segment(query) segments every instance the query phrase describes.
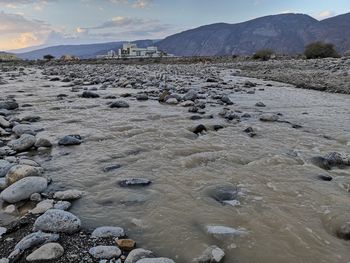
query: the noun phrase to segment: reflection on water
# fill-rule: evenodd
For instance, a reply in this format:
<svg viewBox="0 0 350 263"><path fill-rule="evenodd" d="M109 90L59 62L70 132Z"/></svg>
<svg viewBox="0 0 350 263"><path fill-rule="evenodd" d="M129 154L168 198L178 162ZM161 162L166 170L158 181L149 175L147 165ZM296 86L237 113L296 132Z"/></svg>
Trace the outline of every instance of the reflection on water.
<svg viewBox="0 0 350 263"><path fill-rule="evenodd" d="M207 103L206 114L214 114L214 119L189 120L191 115L186 107L164 105L155 100L137 101L131 98L124 98L131 106L126 109L110 109L104 96L138 92L137 90L116 88L97 91L102 97L97 99L81 99L67 87L41 79L42 74L24 76L25 83L12 82L5 91L1 86L1 92L7 95L15 94L20 104L29 103L34 105L21 111L20 115L39 115L42 119L36 126L46 128L41 134L55 141L66 134L81 134L85 140L82 145L69 148L55 147L49 152L44 152L34 157L46 170L48 175L54 179L50 189L75 188L86 191L85 196L74 203L71 211L79 216L86 227L113 225L125 227L129 235L138 241L139 245L175 259L179 262L189 262L196 257L209 245L218 245L226 251L226 262L252 263L257 262L349 262L349 243L335 237L327 212L350 215L349 194L338 183L350 183L350 170L336 170L328 172L336 179L331 182L320 181L317 176L325 172L308 161L311 157L334 151L348 152L350 137L350 96L327 94L313 91L299 90L277 83L269 88L264 81L251 80L259 83L265 90L258 90L253 94L224 90L235 104L229 108L251 114L252 118L236 123L227 122L218 116L223 106L211 103ZM225 205L211 196L208 190L218 186L227 186L237 189L239 205ZM210 225L224 226L246 230L248 234L219 239L205 233ZM304 126L300 129L294 129L288 123L267 123L259 121L260 111L284 114L281 119ZM154 183L144 188L121 188L118 184L119 179L132 177L150 179ZM189 130L197 124L211 125L220 124L226 128L216 131L210 131L205 135L197 137ZM246 79L233 77L230 70L222 69L220 75L233 84L243 83ZM258 136L250 138L243 130L252 125ZM122 167L105 173L103 168L116 163ZM267 108L258 108L253 105L260 100L266 104ZM55 97L61 93L69 94L68 98L59 100ZM192 87L201 86L200 80L195 80ZM26 93L16 93L21 89ZM28 98L27 93L35 94ZM52 87L43 87L46 83Z"/></svg>

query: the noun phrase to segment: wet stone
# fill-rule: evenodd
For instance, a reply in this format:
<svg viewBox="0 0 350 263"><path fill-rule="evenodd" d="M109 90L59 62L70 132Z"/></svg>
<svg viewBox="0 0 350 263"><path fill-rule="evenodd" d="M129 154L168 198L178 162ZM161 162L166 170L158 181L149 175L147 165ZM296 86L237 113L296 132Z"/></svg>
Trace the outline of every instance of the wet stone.
<svg viewBox="0 0 350 263"><path fill-rule="evenodd" d="M106 238L111 237L118 238L123 237L125 236L125 232L123 228L119 227L106 226L97 228L92 232L91 237L96 238Z"/></svg>
<svg viewBox="0 0 350 263"><path fill-rule="evenodd" d="M59 140L58 145L64 146L68 146L79 145L82 143L81 138L80 136L76 135L69 135L65 136L61 139Z"/></svg>
<svg viewBox="0 0 350 263"><path fill-rule="evenodd" d="M116 242L119 248L126 251L130 251L133 250L136 244L136 242L134 240L130 239L116 239Z"/></svg>
<svg viewBox="0 0 350 263"><path fill-rule="evenodd" d="M97 246L95 247L94 247L89 250L89 254L91 254L94 258L99 259L110 259L119 257L121 255L121 251L118 247L114 246Z"/></svg>
<svg viewBox="0 0 350 263"><path fill-rule="evenodd" d="M118 184L122 187L142 186L147 186L151 184L152 182L150 180L142 178L131 178L129 179L124 179L119 181Z"/></svg>
<svg viewBox="0 0 350 263"><path fill-rule="evenodd" d="M128 108L130 107L128 103L124 101L118 101L114 102L110 104L110 108Z"/></svg>
<svg viewBox="0 0 350 263"><path fill-rule="evenodd" d="M207 129L204 125L200 124L201 125L196 126L194 130L193 129L193 133L197 134L197 135L207 131Z"/></svg>
<svg viewBox="0 0 350 263"><path fill-rule="evenodd" d="M121 168L121 165L117 164L113 164L115 165L110 165L103 168L103 171L107 173L108 172Z"/></svg>
<svg viewBox="0 0 350 263"><path fill-rule="evenodd" d="M319 179L325 181L332 181L333 179L333 177L329 175L323 174L322 174L318 176Z"/></svg>

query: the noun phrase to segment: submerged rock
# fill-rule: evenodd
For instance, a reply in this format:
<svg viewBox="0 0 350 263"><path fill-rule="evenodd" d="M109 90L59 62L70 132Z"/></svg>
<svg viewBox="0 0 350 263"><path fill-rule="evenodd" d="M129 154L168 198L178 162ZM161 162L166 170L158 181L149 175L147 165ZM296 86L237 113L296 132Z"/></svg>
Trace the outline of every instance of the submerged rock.
<svg viewBox="0 0 350 263"><path fill-rule="evenodd" d="M58 145L64 146L68 146L79 145L82 143L81 138L79 135L68 135L66 136L65 136L61 139L59 140Z"/></svg>
<svg viewBox="0 0 350 263"><path fill-rule="evenodd" d="M130 107L128 103L124 101L118 101L114 102L110 104L110 108L128 108Z"/></svg>
<svg viewBox="0 0 350 263"><path fill-rule="evenodd" d="M230 237L235 237L247 235L249 233L244 229L237 229L230 227L224 226L220 226L210 225L212 226L207 226L207 233L219 239Z"/></svg>
<svg viewBox="0 0 350 263"><path fill-rule="evenodd" d="M260 121L267 122L275 122L279 120L279 116L275 114L264 114L260 116Z"/></svg>
<svg viewBox="0 0 350 263"><path fill-rule="evenodd" d="M207 131L207 129L204 125L200 124L201 125L196 126L193 131L193 133L197 134L197 135L206 131Z"/></svg>
<svg viewBox="0 0 350 263"><path fill-rule="evenodd" d="M138 186L147 186L151 184L152 182L150 180L143 178L132 178L130 179L125 179L121 180L118 182L121 187Z"/></svg>
<svg viewBox="0 0 350 263"><path fill-rule="evenodd" d="M342 154L337 152L333 152L328 154L323 157L320 156L311 158L311 161L313 164L323 169L328 170L332 169L334 167L342 168L346 166L350 166L350 159L348 155Z"/></svg>
<svg viewBox="0 0 350 263"><path fill-rule="evenodd" d="M75 233L73 232L75 232L79 230L81 226L81 222L79 218L72 214L68 212L61 210L54 209L50 209L42 215L38 217L34 224L34 230L38 230L50 232Z"/></svg>
<svg viewBox="0 0 350 263"><path fill-rule="evenodd" d="M82 93L82 97L85 98L99 98L100 96L98 94L91 91L85 91Z"/></svg>
<svg viewBox="0 0 350 263"><path fill-rule="evenodd" d="M38 138L36 141L36 142L34 146L38 148L42 147L47 148L51 148L52 146L52 144L48 139L44 138Z"/></svg>
<svg viewBox="0 0 350 263"><path fill-rule="evenodd" d="M29 197L34 193L40 193L46 190L47 186L47 181L45 178L39 177L26 177L16 182L1 192L0 197L3 200L9 203L15 203L24 200L31 198Z"/></svg>
<svg viewBox="0 0 350 263"><path fill-rule="evenodd" d="M222 204L227 204L235 206L241 204L238 200L238 192L239 194L237 187L236 187L229 185L223 185L225 186L220 186L210 187L207 191L208 195L218 202Z"/></svg>

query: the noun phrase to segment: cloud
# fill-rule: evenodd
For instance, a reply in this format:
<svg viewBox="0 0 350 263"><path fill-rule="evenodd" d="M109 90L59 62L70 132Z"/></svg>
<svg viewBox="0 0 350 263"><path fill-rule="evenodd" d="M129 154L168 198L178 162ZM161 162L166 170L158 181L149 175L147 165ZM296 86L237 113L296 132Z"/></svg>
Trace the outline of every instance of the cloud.
<svg viewBox="0 0 350 263"><path fill-rule="evenodd" d="M315 16L316 19L321 20L335 16L335 13L334 12L329 10L326 10L321 12Z"/></svg>
<svg viewBox="0 0 350 263"><path fill-rule="evenodd" d="M6 13L2 11L0 14L0 49L11 49L20 48L28 46L41 44L52 29L49 24L39 20L30 20L19 14L12 14Z"/></svg>

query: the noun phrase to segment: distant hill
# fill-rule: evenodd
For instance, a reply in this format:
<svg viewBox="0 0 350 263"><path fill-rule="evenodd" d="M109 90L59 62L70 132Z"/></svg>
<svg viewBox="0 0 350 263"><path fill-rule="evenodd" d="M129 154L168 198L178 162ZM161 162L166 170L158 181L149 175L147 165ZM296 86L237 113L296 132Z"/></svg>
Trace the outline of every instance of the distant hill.
<svg viewBox="0 0 350 263"><path fill-rule="evenodd" d="M335 44L339 52L344 52L350 49L350 13L319 21L307 15L301 14L282 14L263 17L237 24L228 24L222 23L209 25L182 32L168 37L156 44L159 48L173 54L183 56L231 55L236 54L249 55L260 49L267 48L272 49L278 53L291 54L302 53L305 46L311 42L318 41L327 41Z"/></svg>
<svg viewBox="0 0 350 263"><path fill-rule="evenodd" d="M33 60L38 59L42 59L44 55L50 54L58 58L64 55L73 55L83 59L94 58L98 55L106 54L108 51L113 50L117 51L122 45L125 41L119 42L113 42L96 44L74 45L62 45L43 48L32 51L21 53L16 54L19 58ZM145 47L149 46L154 45L157 40L140 40L138 41L133 41L140 47Z"/></svg>
<svg viewBox="0 0 350 263"><path fill-rule="evenodd" d="M0 61L6 61L17 60L19 59L15 54L4 52L0 52Z"/></svg>

